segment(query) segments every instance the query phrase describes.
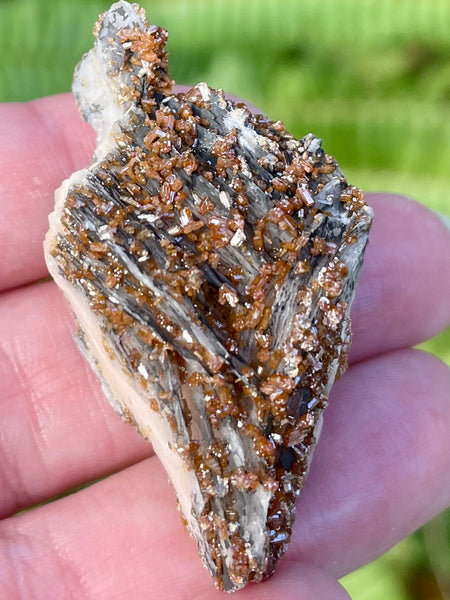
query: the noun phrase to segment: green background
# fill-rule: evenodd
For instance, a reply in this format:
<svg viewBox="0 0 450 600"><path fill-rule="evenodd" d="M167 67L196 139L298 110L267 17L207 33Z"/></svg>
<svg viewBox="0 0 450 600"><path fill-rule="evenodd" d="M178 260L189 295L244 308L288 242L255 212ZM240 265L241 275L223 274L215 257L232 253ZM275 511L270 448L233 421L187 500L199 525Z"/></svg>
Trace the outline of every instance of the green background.
<svg viewBox="0 0 450 600"><path fill-rule="evenodd" d="M450 0L157 0L142 2L152 23L165 26L169 31L171 75L179 83L193 84L202 80L249 100L272 118L283 120L288 129L298 137L310 131L323 138L326 151L336 156L350 182L368 191L391 191L406 194L450 217L450 148ZM74 66L92 44L92 27L99 13L107 9L110 3L98 0L0 0L0 101L21 101L69 90ZM379 559L342 580L344 585L356 600L440 600L450 600L450 519L448 511ZM450 329L424 346L450 364Z"/></svg>

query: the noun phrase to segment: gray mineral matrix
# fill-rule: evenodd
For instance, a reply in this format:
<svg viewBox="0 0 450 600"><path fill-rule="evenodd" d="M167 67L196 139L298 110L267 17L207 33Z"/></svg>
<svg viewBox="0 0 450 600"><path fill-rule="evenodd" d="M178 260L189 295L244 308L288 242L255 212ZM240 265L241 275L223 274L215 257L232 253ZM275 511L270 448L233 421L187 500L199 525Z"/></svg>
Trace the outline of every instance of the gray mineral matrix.
<svg viewBox="0 0 450 600"><path fill-rule="evenodd" d="M172 94L165 47L167 31L149 24L140 6L119 1L95 25L96 44L77 67L73 90L83 116L97 131L98 145L91 166L72 175L58 191L45 246L48 268L71 305L79 326L79 345L101 379L109 402L153 445L173 484L186 527L197 543L202 560L220 589L234 591L271 575L280 556L286 551L294 522L295 501L303 486L332 383L345 369L351 334L349 314L373 215L360 190L348 185L334 158L324 153L319 139L310 134L297 142L282 126L225 99L224 94L201 82L186 94Z"/></svg>

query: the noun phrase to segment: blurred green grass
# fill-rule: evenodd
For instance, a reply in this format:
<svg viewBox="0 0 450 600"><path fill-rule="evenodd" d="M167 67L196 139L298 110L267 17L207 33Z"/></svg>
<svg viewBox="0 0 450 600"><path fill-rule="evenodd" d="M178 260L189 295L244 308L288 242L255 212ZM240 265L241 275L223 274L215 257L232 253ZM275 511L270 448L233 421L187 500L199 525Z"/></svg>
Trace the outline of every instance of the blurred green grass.
<svg viewBox="0 0 450 600"><path fill-rule="evenodd" d="M282 117L288 129L299 136L310 130L325 139L327 151L336 155L357 184L367 190L377 189L402 190L428 205L450 215L450 206L446 196L449 179L450 150L450 2L446 0L299 0L154 0L144 3L152 20L168 28L172 75L178 82L193 83L203 80L246 98L274 118ZM0 100L24 100L69 89L74 65L92 43L91 29L97 15L109 6L108 2L97 0L54 0L51 4L40 0L4 0L0 5L0 43L5 53L0 65Z"/></svg>
<svg viewBox="0 0 450 600"><path fill-rule="evenodd" d="M274 119L281 118L292 133L298 136L310 131L323 138L326 151L336 156L350 181L367 191L391 191L406 194L450 216L450 0L234 0L155 0L142 2L152 22L165 26L170 32L171 74L178 83L195 83L202 80L246 98ZM69 90L74 66L92 44L91 30L98 14L109 7L109 2L95 0L0 0L0 101L21 101ZM448 541L450 519L447 513L370 565L343 579L343 583L355 599L438 600L450 598L450 555ZM422 346L450 364L450 329Z"/></svg>

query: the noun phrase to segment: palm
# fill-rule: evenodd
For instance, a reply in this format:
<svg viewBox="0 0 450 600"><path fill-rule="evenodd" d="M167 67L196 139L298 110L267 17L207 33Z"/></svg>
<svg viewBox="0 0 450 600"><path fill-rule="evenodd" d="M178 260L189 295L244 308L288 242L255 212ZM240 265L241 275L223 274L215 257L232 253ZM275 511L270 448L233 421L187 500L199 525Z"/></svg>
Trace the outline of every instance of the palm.
<svg viewBox="0 0 450 600"><path fill-rule="evenodd" d="M102 397L100 386L73 343L74 321L53 282L33 283L47 276L41 246L53 200L53 189L75 169L85 166L92 152L93 134L77 115L70 94L21 105L2 105L0 117L3 144L0 150L0 295L0 395L2 422L0 432L0 516L0 597L10 600L30 598L135 598L198 599L221 598L199 560L194 544L183 531L166 475L151 450L131 427L124 425ZM369 200L375 210L375 222L353 313L354 342L349 371L335 388L307 486L298 504L298 517L291 547L274 577L262 586L250 586L238 595L242 598L346 598L335 579L378 555L448 505L450 500L449 371L440 361L409 348L439 331L450 323L450 235L440 221L425 209L405 199L373 194ZM12 514L105 475L112 475L83 490L20 516Z"/></svg>

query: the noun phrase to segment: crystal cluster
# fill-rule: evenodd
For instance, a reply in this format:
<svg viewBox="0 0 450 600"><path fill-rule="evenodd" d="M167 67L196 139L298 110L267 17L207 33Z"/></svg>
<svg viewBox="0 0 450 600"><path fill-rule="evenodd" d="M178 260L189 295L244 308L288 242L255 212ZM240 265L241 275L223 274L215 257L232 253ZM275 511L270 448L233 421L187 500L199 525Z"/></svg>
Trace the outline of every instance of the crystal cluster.
<svg viewBox="0 0 450 600"><path fill-rule="evenodd" d="M172 94L165 47L167 31L149 24L140 6L119 1L100 17L94 29L96 44L77 67L73 90L83 116L97 131L98 145L91 167L73 174L58 191L45 246L48 268L69 301L78 321L80 346L99 375L110 403L150 441L163 463L176 492L183 519L218 587L229 592L271 575L290 538L297 497L304 484L330 388L345 368L351 333L349 313L373 216L359 189L349 186L334 158L324 153L319 139L310 134L297 142L283 126L226 99L223 93L200 83L185 94Z"/></svg>

